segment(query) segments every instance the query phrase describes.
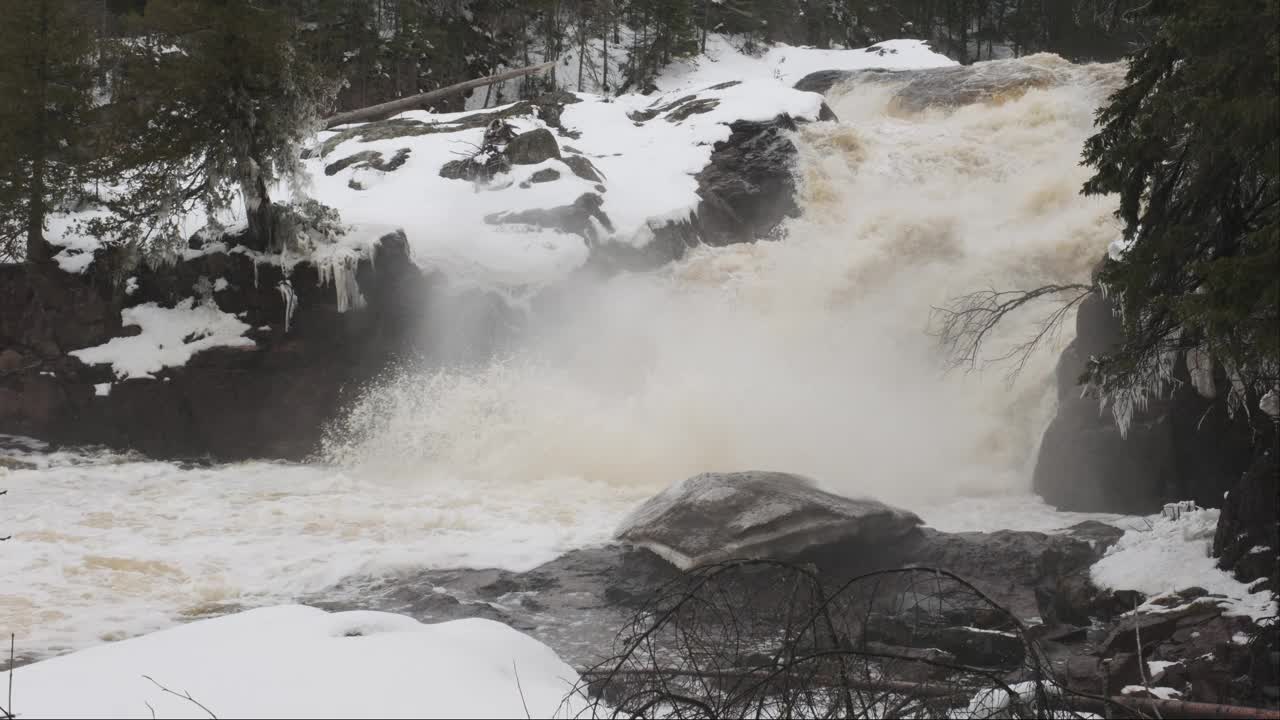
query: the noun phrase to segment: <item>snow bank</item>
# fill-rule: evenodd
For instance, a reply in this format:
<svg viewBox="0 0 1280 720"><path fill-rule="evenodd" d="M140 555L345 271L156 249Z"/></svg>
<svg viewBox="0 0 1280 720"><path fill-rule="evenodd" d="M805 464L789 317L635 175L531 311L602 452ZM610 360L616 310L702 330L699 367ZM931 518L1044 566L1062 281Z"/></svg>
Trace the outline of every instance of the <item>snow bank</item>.
<svg viewBox="0 0 1280 720"><path fill-rule="evenodd" d="M328 613L315 608L295 605L259 609L191 624L18 668L13 674L13 710L22 718L91 717L209 717L197 704L162 691L144 675L178 693L186 693L219 717L483 717L487 718L562 717L579 708L561 706L578 675L547 646L500 623L479 618L427 625L401 615L373 612Z"/></svg>
<svg viewBox="0 0 1280 720"><path fill-rule="evenodd" d="M242 335L250 327L228 313L223 312L210 300L196 306L194 298L187 298L173 308L164 308L152 302L123 310L121 314L124 326L140 326L141 332L133 337L117 337L102 345L73 351L69 353L87 364L111 364L117 378L151 378L163 368L182 366L196 353L216 347L254 347L256 342Z"/></svg>
<svg viewBox="0 0 1280 720"><path fill-rule="evenodd" d="M1267 592L1250 593L1247 585L1236 580L1228 573L1218 568L1210 552L1219 514L1217 509L1199 509L1181 513L1177 519L1161 516L1152 519L1150 528L1128 530L1103 558L1091 568L1091 578L1099 588L1138 591L1152 599L1192 587L1200 587L1225 597L1216 600L1226 609L1224 614L1248 616L1256 620L1277 614L1276 604ZM1166 612L1170 609L1149 602L1140 608L1144 612Z"/></svg>

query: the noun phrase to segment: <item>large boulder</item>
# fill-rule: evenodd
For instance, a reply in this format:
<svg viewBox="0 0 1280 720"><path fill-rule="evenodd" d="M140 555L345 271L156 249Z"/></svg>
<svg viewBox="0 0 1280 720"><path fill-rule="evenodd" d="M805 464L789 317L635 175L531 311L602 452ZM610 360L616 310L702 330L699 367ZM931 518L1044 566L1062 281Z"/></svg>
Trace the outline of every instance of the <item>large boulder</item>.
<svg viewBox="0 0 1280 720"><path fill-rule="evenodd" d="M855 544L869 548L891 544L914 532L921 523L919 516L869 499L853 499L822 491L810 479L786 473L753 471L732 473L706 473L681 481L643 504L623 521L616 534L618 540L649 549L683 570L732 558L789 558L815 546Z"/></svg>
<svg viewBox="0 0 1280 720"><path fill-rule="evenodd" d="M550 159L559 159L561 156L558 144L553 134L545 128L539 128L515 136L507 144L504 152L513 165L520 165L537 164Z"/></svg>

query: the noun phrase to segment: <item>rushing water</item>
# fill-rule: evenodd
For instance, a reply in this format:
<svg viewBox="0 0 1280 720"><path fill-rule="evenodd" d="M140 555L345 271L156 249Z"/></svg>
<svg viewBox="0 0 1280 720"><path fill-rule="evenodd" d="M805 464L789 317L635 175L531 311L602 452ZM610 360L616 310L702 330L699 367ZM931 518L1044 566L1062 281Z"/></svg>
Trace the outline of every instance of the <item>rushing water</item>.
<svg viewBox="0 0 1280 720"><path fill-rule="evenodd" d="M1078 519L1050 511L1028 495L1037 442L1053 408L1053 347L1035 356L1012 384L1001 367L974 374L946 374L936 343L925 331L931 307L967 290L1081 281L1118 231L1111 201L1077 195L1088 172L1077 164L1097 104L1119 79L1119 67L1075 67L1049 55L956 71L979 100L953 109L925 109L904 100L904 82L869 79L833 90L830 101L842 122L810 124L799 131L802 217L788 223L786 240L699 250L672 268L569 289L571 301L533 322L530 342L486 367L393 377L371 389L353 413L335 426L323 462L306 465L255 463L196 469L105 453L52 453L11 438L0 444L0 454L36 466L0 472L0 528L15 536L0 547L0 631L17 633L19 647L31 657L62 651L244 606L283 601L327 588L346 576L429 566L530 567L572 547L606 540L621 514L671 482L703 470L776 469L810 474L835 492L870 495L918 510L931 524L948 529L1051 528ZM996 344L1017 341L1039 320L1034 311L1003 328ZM948 83L923 83L912 92L946 93Z"/></svg>

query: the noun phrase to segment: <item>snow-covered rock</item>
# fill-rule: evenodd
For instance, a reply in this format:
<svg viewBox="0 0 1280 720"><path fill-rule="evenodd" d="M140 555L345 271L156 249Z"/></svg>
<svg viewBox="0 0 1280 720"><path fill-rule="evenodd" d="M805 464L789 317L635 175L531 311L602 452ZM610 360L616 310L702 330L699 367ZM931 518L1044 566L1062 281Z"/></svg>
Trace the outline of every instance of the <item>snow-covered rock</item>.
<svg viewBox="0 0 1280 720"><path fill-rule="evenodd" d="M822 491L810 479L788 473L755 471L731 473L706 473L678 482L640 506L622 522L616 534L619 540L647 548L682 569L733 558L785 558L811 547L839 543L853 543L870 548L898 541L921 524L920 518L911 512L894 508L872 499L853 499Z"/></svg>
<svg viewBox="0 0 1280 720"><path fill-rule="evenodd" d="M320 717L510 718L572 716L582 703L568 698L578 675L547 646L500 623L476 618L429 625L401 615L363 611L331 614L315 608L295 605L258 609L96 647L19 668L13 674L12 711L22 718L95 717L254 717L265 718ZM160 685L190 699L166 693Z"/></svg>
<svg viewBox="0 0 1280 720"><path fill-rule="evenodd" d="M1210 552L1220 513L1214 509L1182 510L1176 519L1165 516L1153 518L1150 527L1129 530L1091 569L1091 579L1099 588L1115 590L1134 590L1154 599L1194 586L1203 588L1214 597L1213 602L1224 607L1224 614L1246 616L1257 620L1277 614L1277 605L1269 592L1251 592L1249 587L1218 567ZM1140 609L1149 612L1165 612L1169 610L1158 603L1149 602Z"/></svg>

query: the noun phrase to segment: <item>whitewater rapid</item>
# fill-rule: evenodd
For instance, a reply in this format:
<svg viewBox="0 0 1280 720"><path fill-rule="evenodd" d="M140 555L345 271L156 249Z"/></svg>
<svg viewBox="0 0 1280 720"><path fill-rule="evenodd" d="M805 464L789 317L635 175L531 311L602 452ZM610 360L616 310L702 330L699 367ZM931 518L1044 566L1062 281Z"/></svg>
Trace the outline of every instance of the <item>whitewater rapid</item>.
<svg viewBox="0 0 1280 720"><path fill-rule="evenodd" d="M796 134L802 215L786 224L784 240L696 250L670 268L566 288L554 309L531 319L525 343L483 367L402 373L370 389L352 413L334 425L321 458L307 465L253 463L196 468L101 452L52 452L12 437L0 443L0 454L31 466L0 471L0 533L14 536L0 547L0 630L15 633L20 653L33 658L139 633L189 619L321 592L348 576L454 566L527 569L570 548L607 541L620 516L670 483L701 471L768 469L809 474L834 492L870 496L911 508L940 529L1052 529L1081 519L1049 509L1029 493L1037 442L1053 411L1055 351L1071 338L1072 322L1010 382L1004 365L969 374L950 372L928 328L930 308L967 291L1081 281L1119 231L1112 200L1077 195L1088 172L1078 164L1095 108L1120 78L1120 68L1074 67L1050 55L981 65L974 73L1016 73L1032 64L1055 79L957 108L908 111L895 98L901 83L858 81L833 89L828 98L841 122L805 124ZM1040 317L1034 310L1003 327L994 347L1023 338Z"/></svg>

